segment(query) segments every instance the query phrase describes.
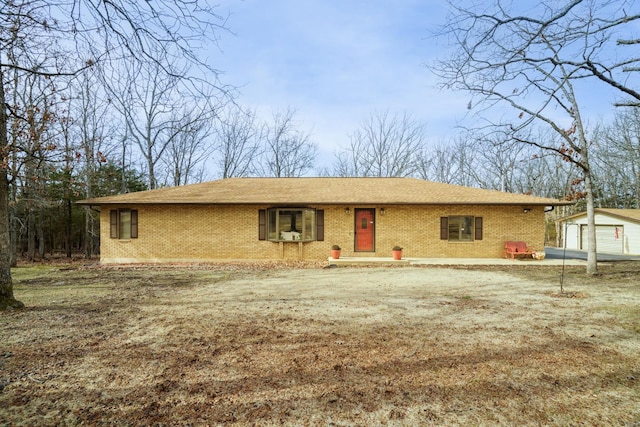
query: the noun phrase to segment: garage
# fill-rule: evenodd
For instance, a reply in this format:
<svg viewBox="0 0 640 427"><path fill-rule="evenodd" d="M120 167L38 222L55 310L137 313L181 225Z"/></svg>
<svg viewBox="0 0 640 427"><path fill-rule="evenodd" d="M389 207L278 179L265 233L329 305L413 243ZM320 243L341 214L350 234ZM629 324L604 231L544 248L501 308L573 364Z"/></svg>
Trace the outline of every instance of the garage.
<svg viewBox="0 0 640 427"><path fill-rule="evenodd" d="M624 254L624 225L600 225L596 224L596 239L598 252L616 254ZM581 224L580 228L581 242L581 250L587 250L588 246L587 239L588 239L587 228L586 224Z"/></svg>
<svg viewBox="0 0 640 427"><path fill-rule="evenodd" d="M596 238L597 249L598 253L640 255L640 209L627 209L595 208ZM588 248L587 219L586 211L557 220L562 237L562 245L568 249L587 251Z"/></svg>

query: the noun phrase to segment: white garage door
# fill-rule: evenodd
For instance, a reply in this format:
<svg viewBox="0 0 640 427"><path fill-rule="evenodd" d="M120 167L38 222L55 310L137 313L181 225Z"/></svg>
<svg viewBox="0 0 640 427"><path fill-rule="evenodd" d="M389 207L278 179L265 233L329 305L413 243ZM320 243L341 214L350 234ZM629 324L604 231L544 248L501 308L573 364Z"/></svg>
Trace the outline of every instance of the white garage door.
<svg viewBox="0 0 640 427"><path fill-rule="evenodd" d="M596 225L596 243L598 252L606 253L623 254L623 240L624 229L622 225L615 226L613 225ZM588 247L587 226L582 224L581 229L581 248L586 251Z"/></svg>

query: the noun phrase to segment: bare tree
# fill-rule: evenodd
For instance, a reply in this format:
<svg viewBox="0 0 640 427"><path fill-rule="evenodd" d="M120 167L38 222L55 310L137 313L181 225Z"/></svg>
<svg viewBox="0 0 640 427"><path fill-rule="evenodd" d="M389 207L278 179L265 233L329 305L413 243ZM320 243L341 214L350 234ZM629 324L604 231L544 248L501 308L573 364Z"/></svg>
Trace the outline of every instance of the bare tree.
<svg viewBox="0 0 640 427"><path fill-rule="evenodd" d="M263 132L264 150L262 156L263 162L261 166L263 175L277 177L299 177L303 175L313 167L318 147L310 141L310 135L300 130L295 121L295 110L288 109L281 112L274 112L272 122L265 124Z"/></svg>
<svg viewBox="0 0 640 427"><path fill-rule="evenodd" d="M630 208L640 208L640 109L635 108L618 111L612 123L602 126L598 129L595 146L597 154L595 164L595 173L597 177L597 195L600 206L607 207Z"/></svg>
<svg viewBox="0 0 640 427"><path fill-rule="evenodd" d="M256 173L256 168L261 150L260 141L262 139L261 130L257 124L255 111L245 111L235 108L218 119L215 148L220 157L217 163L220 169L222 178L241 177L249 176Z"/></svg>
<svg viewBox="0 0 640 427"><path fill-rule="evenodd" d="M479 184L477 176L476 155L476 150L474 141L465 133L449 140L443 140L421 150L416 153L417 168L415 175L423 179L458 185L470 186L474 186Z"/></svg>
<svg viewBox="0 0 640 427"><path fill-rule="evenodd" d="M170 139L166 154L162 159L166 172L167 178L165 182L169 185L178 186L202 181L205 174L205 163L213 151L212 135L213 131L213 113L201 105L179 114L179 120L173 124L169 134L175 136Z"/></svg>
<svg viewBox="0 0 640 427"><path fill-rule="evenodd" d="M591 49L574 61L574 65L598 78L602 82L618 90L626 98L615 103L616 106L640 108L640 91L637 87L637 79L630 78L631 73L640 73L640 55L637 48L640 43L637 31L640 13L627 13L635 7L633 1L618 0L614 1L603 1L599 4L589 5L587 0L574 0L575 4L585 3L587 10L597 11L593 6L601 8L600 12L586 23L590 26L589 37L597 42L597 48ZM617 55L610 55L614 50Z"/></svg>
<svg viewBox="0 0 640 427"><path fill-rule="evenodd" d="M75 160L81 165L79 175L83 186L84 198L93 198L97 192L98 170L101 165L107 163L108 159L113 156L112 161L118 158L111 135L116 133L114 123L109 119L110 103L108 98L101 87L98 74L92 68L79 74L76 80L70 85L69 108L69 114L73 119L74 137L79 146L75 155ZM98 252L99 244L99 218L95 211L87 207L84 211L85 220L84 239L84 253L87 258L91 258Z"/></svg>
<svg viewBox="0 0 640 427"><path fill-rule="evenodd" d="M538 196L559 199L565 198L576 190L572 185L573 182L578 182L581 172L574 163L566 161L562 157L552 154L547 150L530 147L529 153L530 158L519 163L519 167L521 171L519 175L523 185L522 187L515 186L521 192L529 192ZM544 140L550 140L554 138L554 135L550 135ZM564 210L571 209L574 207L569 207Z"/></svg>
<svg viewBox="0 0 640 427"><path fill-rule="evenodd" d="M459 185L476 186L483 188L554 198L563 198L570 193L570 183L577 173L573 164L536 147L502 139L505 135L496 134L485 136L475 136L469 132L464 132L454 139L442 141L428 147L421 156L417 176L424 179ZM547 141L555 137L545 131L537 137Z"/></svg>
<svg viewBox="0 0 640 427"><path fill-rule="evenodd" d="M207 128L202 125L211 117L211 110L201 106L199 101L192 98L190 94L181 93L181 82L180 77L166 74L161 65L156 63L135 64L110 71L124 78L118 79L114 78L108 79L111 83L106 85L117 109L121 114L125 122L128 139L133 142L143 160L149 180L149 189L156 189L163 173L156 168L169 164L172 170L163 174L174 178L170 180L175 182L176 175L175 150L169 155L172 147L177 148L188 141L194 151L202 147L201 141L187 138L197 128L200 134ZM179 162L186 158L177 158ZM185 74L183 69L179 75Z"/></svg>
<svg viewBox="0 0 640 427"><path fill-rule="evenodd" d="M51 201L49 187L51 175L57 173L58 165L64 164L65 147L69 144L68 132L71 121L68 117L67 102L62 102L61 95L67 87L66 81L59 79L55 82L50 78L35 72L25 72L21 67L38 69L42 64L52 60L47 51L38 51L38 47L27 45L34 48L35 55L23 50L26 46L21 43L9 47L6 54L7 62L14 67L9 69L11 83L3 88L11 100L8 105L9 143L6 148L9 153L7 168L9 179L10 197L12 202L10 224L12 256L17 248L31 260L35 259L37 254L42 259L45 255L45 227L48 213L55 202ZM59 218L70 218L68 209ZM65 61L64 55L60 54L59 61Z"/></svg>
<svg viewBox="0 0 640 427"><path fill-rule="evenodd" d="M341 150L336 156L335 170L338 176L400 177L410 176L416 173L419 163L419 154L423 150L424 140L424 126L416 121L407 113L390 115L388 111L375 113L350 136L350 146Z"/></svg>
<svg viewBox="0 0 640 427"><path fill-rule="evenodd" d="M611 53L603 51L611 46L604 42L610 34L606 27L600 27L603 17L615 12L623 18L627 14L619 7L623 2L574 0L568 3L540 2L535 11L527 10L526 14L513 10L517 5L497 1L493 8L479 10L471 6L467 8L451 3L453 14L445 28L445 33L455 41L457 49L449 59L441 61L431 68L443 79L445 86L469 92L473 97L468 107L478 109L490 128L500 127L516 141L553 152L580 168L584 196L586 201L588 222L588 251L587 274L597 273L596 240L595 235L593 181L590 159L590 141L582 111L583 103L576 86L584 83L590 75L582 65L575 63L575 58L605 58ZM560 144L533 138L531 130L533 126L545 126L559 136ZM503 108L499 119L490 115L498 107Z"/></svg>
<svg viewBox="0 0 640 427"><path fill-rule="evenodd" d="M365 176L369 168L369 165L363 165L358 154L362 150L364 149L362 140L357 138L352 137L348 147L341 147L335 154L335 161L333 167L333 175L341 177L350 177Z"/></svg>
<svg viewBox="0 0 640 427"><path fill-rule="evenodd" d="M492 134L478 137L473 147L475 153L477 153L479 167L475 168L476 172L475 175L480 187L490 189L494 189L502 191L513 192L517 191L517 183L521 181L520 172L520 163L527 161L527 147L505 138L506 136L499 132Z"/></svg>
<svg viewBox="0 0 640 427"><path fill-rule="evenodd" d="M200 90L205 86L221 96L227 96L227 90L218 84L216 70L200 58L194 47L208 39L215 44L217 31L224 26L224 21L207 2L200 0L158 0L151 2L140 2L136 0L119 0L100 2L85 0L13 0L3 3L0 9L0 144L2 150L0 181L0 308L24 306L14 298L10 267L11 255L9 216L9 186L12 178L9 164L14 152L21 150L19 146L9 145L8 124L9 117L15 114L5 95L5 88L14 70L23 75L41 75L53 80L75 75L80 71L100 63L115 63L125 61L149 62L158 64L165 74L180 77L189 83L194 90ZM184 73L186 63L194 64L196 70L189 74ZM31 61L24 62L18 51L27 55ZM65 55L73 50L74 55Z"/></svg>
<svg viewBox="0 0 640 427"><path fill-rule="evenodd" d="M432 145L429 149L422 152L420 158L418 159L417 176L422 179L445 183L454 184L458 178L452 159L455 154L455 148L452 143L448 143L445 139Z"/></svg>

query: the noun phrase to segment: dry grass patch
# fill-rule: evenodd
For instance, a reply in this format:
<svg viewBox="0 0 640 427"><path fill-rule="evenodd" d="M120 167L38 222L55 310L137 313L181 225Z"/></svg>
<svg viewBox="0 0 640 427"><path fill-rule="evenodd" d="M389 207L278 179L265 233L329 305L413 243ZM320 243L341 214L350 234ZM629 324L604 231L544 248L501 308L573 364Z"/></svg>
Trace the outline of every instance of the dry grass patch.
<svg viewBox="0 0 640 427"><path fill-rule="evenodd" d="M559 269L460 270L439 268L348 268L324 269L317 265L233 265L160 268L23 268L15 271L17 296L29 306L24 310L0 314L0 424L17 425L436 425L633 425L640 422L640 290L638 269L620 264L591 279L576 270L565 276L566 292L576 293L574 298L557 298Z"/></svg>

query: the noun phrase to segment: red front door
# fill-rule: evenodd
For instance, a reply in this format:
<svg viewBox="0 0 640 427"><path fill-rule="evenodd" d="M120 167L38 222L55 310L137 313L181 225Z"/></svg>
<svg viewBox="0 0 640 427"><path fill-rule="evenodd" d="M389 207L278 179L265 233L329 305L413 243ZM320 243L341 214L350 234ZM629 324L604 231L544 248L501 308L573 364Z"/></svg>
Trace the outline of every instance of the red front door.
<svg viewBox="0 0 640 427"><path fill-rule="evenodd" d="M355 251L374 251L375 247L374 243L375 239L375 209L355 209Z"/></svg>

